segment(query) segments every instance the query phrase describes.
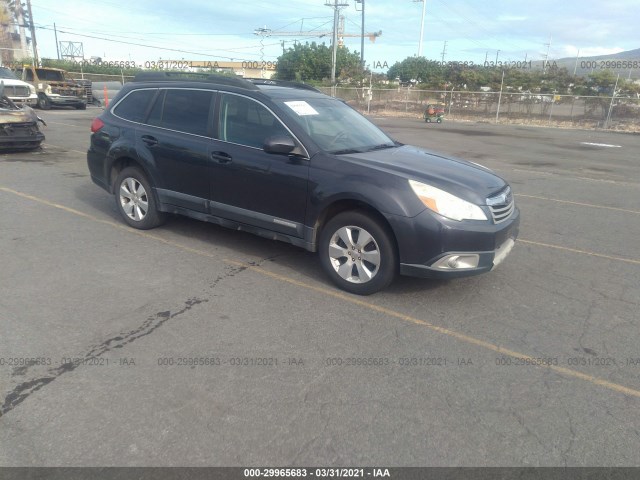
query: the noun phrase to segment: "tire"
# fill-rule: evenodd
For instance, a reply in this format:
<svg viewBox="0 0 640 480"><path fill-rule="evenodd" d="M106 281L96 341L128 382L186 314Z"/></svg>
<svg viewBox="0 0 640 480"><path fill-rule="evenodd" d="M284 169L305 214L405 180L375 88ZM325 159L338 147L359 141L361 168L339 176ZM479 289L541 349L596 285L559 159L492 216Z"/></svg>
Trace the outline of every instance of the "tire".
<svg viewBox="0 0 640 480"><path fill-rule="evenodd" d="M138 229L145 230L154 228L162 224L164 220L164 214L158 210L156 201L151 185L146 176L138 167L127 167L121 171L116 180L114 186L114 196L116 207L125 221L128 225Z"/></svg>
<svg viewBox="0 0 640 480"><path fill-rule="evenodd" d="M43 110L50 110L51 108L51 103L49 99L43 94L38 95L37 107Z"/></svg>
<svg viewBox="0 0 640 480"><path fill-rule="evenodd" d="M369 295L384 289L394 280L398 267L398 261L395 246L391 235L386 227L367 213L359 211L347 211L337 215L326 224L321 233L319 243L319 255L322 266L330 278L339 288L358 295ZM363 259L363 252L368 256L367 260ZM368 235L364 241L362 235Z"/></svg>
<svg viewBox="0 0 640 480"><path fill-rule="evenodd" d="M435 121L438 123L442 123L442 119L440 118L439 118Z"/></svg>
<svg viewBox="0 0 640 480"><path fill-rule="evenodd" d="M429 118L428 117L425 121L427 122L425 123L431 123L431 119Z"/></svg>

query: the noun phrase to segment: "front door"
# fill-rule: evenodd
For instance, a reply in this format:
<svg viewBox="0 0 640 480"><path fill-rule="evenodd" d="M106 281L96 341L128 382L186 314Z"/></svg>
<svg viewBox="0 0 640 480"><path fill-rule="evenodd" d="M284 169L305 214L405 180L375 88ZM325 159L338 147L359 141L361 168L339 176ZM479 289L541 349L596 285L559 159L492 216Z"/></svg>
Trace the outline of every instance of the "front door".
<svg viewBox="0 0 640 480"><path fill-rule="evenodd" d="M217 134L211 148L212 172L210 212L214 215L225 218L298 237L302 237L306 209L309 163L307 159L294 156L269 154L262 149L265 139L274 135L292 135L269 109L255 100L238 94L220 93L220 98Z"/></svg>

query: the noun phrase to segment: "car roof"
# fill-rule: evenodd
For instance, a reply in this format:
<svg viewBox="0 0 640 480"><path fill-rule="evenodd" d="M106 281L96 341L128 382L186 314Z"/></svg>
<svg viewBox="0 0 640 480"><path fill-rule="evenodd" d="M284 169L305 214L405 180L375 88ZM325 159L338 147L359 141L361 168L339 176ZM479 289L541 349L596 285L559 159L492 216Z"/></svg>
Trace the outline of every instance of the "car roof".
<svg viewBox="0 0 640 480"><path fill-rule="evenodd" d="M192 88L230 91L236 93L254 94L259 92L268 98L279 99L326 98L328 96L309 84L269 79L246 78L206 74L196 74L177 72L144 72L136 76L133 82L126 84L128 89L141 88Z"/></svg>
<svg viewBox="0 0 640 480"><path fill-rule="evenodd" d="M328 98L328 96L322 92L304 89L294 88L284 86L264 85L260 85L259 88L268 97L276 99L298 99L305 98L309 99L316 98Z"/></svg>

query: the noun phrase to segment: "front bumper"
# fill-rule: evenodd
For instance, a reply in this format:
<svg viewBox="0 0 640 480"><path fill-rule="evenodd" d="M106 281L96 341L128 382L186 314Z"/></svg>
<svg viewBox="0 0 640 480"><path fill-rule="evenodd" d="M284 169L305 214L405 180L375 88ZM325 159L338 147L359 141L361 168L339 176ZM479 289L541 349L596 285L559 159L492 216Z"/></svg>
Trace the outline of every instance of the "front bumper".
<svg viewBox="0 0 640 480"><path fill-rule="evenodd" d="M0 136L0 150L29 150L38 148L45 139L45 136L39 132L32 135Z"/></svg>
<svg viewBox="0 0 640 480"><path fill-rule="evenodd" d="M37 95L34 95L30 97L8 97L17 105L27 105L31 107L33 107L37 105L37 101L38 99Z"/></svg>
<svg viewBox="0 0 640 480"><path fill-rule="evenodd" d="M505 259L512 249L519 232L520 214L517 208L507 220L495 225L488 222L468 221L458 222L446 219L426 210L414 218L387 217L396 235L400 259L400 273L404 275L428 278L456 278L477 275L490 271Z"/></svg>
<svg viewBox="0 0 640 480"><path fill-rule="evenodd" d="M50 95L46 98L48 98L51 104L55 106L73 106L82 104L86 105L87 103L86 98L70 96L54 95Z"/></svg>

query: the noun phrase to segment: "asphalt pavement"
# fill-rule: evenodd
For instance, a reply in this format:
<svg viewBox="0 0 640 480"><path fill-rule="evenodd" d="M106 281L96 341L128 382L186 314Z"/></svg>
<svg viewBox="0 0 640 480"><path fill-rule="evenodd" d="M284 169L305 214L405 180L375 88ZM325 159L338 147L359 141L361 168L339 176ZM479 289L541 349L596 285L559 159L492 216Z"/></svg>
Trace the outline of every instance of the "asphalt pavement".
<svg viewBox="0 0 640 480"><path fill-rule="evenodd" d="M420 119L372 118L398 140L477 162L495 170L512 184L522 216L520 237L511 255L495 271L476 277L443 282L400 277L384 292L365 298L338 291L324 276L316 256L293 246L177 216L158 229L142 232L127 227L119 218L112 197L91 182L86 164L90 122L101 110L90 107L86 111L58 110L44 111L46 142L40 152L0 154L0 466L372 466L640 466L640 203L640 135L475 123L426 124Z"/></svg>

